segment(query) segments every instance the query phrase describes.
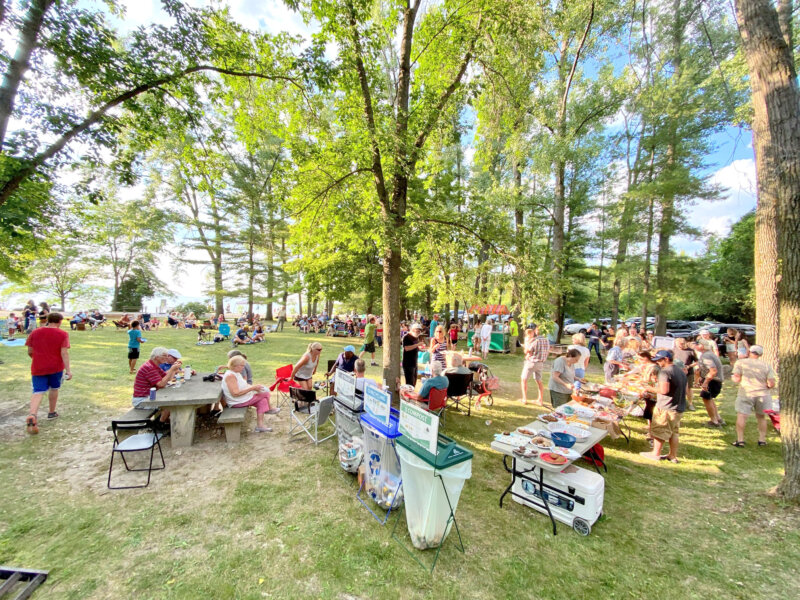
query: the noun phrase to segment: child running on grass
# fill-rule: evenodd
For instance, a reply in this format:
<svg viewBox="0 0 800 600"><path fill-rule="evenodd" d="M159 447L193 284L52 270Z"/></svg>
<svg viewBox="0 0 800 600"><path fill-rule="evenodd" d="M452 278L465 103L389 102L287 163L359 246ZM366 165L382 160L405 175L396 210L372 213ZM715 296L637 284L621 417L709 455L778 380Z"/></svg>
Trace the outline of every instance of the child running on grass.
<svg viewBox="0 0 800 600"><path fill-rule="evenodd" d="M140 344L147 341L141 336L141 328L140 323L137 319L131 322L130 330L128 332L129 337L128 348L128 356L130 371L131 374L135 374L135 369L137 361L139 357L140 348Z"/></svg>

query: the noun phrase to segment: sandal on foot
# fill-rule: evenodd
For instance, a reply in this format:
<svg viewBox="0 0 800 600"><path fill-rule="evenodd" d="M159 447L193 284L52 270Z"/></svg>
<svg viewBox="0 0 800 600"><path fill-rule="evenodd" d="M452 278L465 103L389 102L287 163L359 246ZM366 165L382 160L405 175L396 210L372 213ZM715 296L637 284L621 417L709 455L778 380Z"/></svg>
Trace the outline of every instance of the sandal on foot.
<svg viewBox="0 0 800 600"><path fill-rule="evenodd" d="M39 430L38 427L37 418L35 414L30 414L26 420L26 430L28 434L38 434Z"/></svg>
<svg viewBox="0 0 800 600"><path fill-rule="evenodd" d="M732 446L740 448L745 447L745 442L743 441L736 441L731 444Z"/></svg>
<svg viewBox="0 0 800 600"><path fill-rule="evenodd" d="M767 445L767 442L765 441L758 441L758 446L762 447Z"/></svg>
<svg viewBox="0 0 800 600"><path fill-rule="evenodd" d="M50 412L47 414L47 418L50 419L58 418L59 417L59 413L54 411L55 412Z"/></svg>
<svg viewBox="0 0 800 600"><path fill-rule="evenodd" d="M664 461L668 461L674 464L679 464L679 460L676 458L671 458L667 455L660 455L660 460Z"/></svg>

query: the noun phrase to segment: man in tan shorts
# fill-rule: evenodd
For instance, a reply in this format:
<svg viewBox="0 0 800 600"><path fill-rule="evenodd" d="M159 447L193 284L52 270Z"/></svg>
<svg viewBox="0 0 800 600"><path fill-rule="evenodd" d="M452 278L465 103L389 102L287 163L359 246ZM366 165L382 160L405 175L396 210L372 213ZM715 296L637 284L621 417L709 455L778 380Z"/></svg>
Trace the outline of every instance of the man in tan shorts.
<svg viewBox="0 0 800 600"><path fill-rule="evenodd" d="M772 404L771 391L776 386L776 374L770 365L761 360L763 353L763 347L754 344L749 350L748 358L737 360L733 369L732 380L740 385L735 405L737 416L736 426L737 440L732 445L736 447L745 447L744 435L746 422L749 415L755 413L759 435L758 446L766 446L766 438L767 426L764 410L769 410Z"/></svg>
<svg viewBox="0 0 800 600"><path fill-rule="evenodd" d="M542 376L544 364L548 357L550 345L546 337L539 335L538 327L534 324L533 327L526 329L524 348L525 358L521 375L521 380L522 404L527 404L527 383L532 375L537 386L538 392L536 404L540 406L543 404L543 398L544 390Z"/></svg>
<svg viewBox="0 0 800 600"><path fill-rule="evenodd" d="M686 375L683 370L673 364L673 353L668 350L659 350L654 357L660 368L658 380L656 405L653 414L650 431L654 441L653 448L650 452L641 452L640 455L651 460L667 460L675 464L679 462L677 456L680 422L686 407ZM665 455L660 454L663 446L669 442L669 453Z"/></svg>

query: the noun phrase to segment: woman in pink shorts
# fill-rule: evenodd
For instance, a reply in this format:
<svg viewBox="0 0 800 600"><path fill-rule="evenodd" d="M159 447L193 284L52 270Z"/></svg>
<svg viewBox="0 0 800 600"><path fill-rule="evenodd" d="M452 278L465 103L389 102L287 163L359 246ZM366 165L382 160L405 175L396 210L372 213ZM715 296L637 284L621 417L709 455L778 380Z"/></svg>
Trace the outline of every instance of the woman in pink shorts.
<svg viewBox="0 0 800 600"><path fill-rule="evenodd" d="M249 385L241 373L245 370L246 360L243 356L238 355L230 358L227 365L229 369L222 379L222 390L227 406L240 407L255 406L257 413L257 424L254 433L271 432L272 428L265 426L263 414L277 414L281 408L270 408L270 393L267 387L259 384Z"/></svg>

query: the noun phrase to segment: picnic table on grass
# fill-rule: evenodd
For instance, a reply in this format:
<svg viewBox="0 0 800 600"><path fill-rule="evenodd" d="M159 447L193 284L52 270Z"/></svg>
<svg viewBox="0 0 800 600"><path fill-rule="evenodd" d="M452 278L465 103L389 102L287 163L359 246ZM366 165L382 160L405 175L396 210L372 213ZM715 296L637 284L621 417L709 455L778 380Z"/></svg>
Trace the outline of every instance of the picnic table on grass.
<svg viewBox="0 0 800 600"><path fill-rule="evenodd" d="M170 413L171 444L173 448L191 446L193 442L196 410L198 406L213 404L219 400L221 392L221 382L211 382L203 381L204 373L199 373L179 386L172 386L158 390L155 400L142 402L138 407L148 409L168 409Z"/></svg>
<svg viewBox="0 0 800 600"><path fill-rule="evenodd" d="M556 532L556 519L549 503L545 498L550 490L558 489L547 484L545 474L552 475L563 472L568 472L573 462L587 454L592 458L598 458L591 449L607 435L607 431L593 427L588 427L589 436L583 440L578 439L571 449L575 451L574 458L565 457L565 463L553 464L542 459L540 454L548 452L544 449L538 456L522 458L513 452L521 443L511 442L518 438L522 440L530 440L534 436L520 434L520 430L535 432L547 429L546 423L536 420L511 432L510 436L502 436L491 443L491 448L503 454L503 466L511 475L511 481L500 497L500 506L502 507L505 496L509 494L522 499L527 503L534 504L544 510L551 520L554 536ZM538 491L539 496L535 499L530 496L523 496L512 489L519 480L531 483ZM597 465L593 460L592 463L598 471ZM512 465L507 464L510 456Z"/></svg>

